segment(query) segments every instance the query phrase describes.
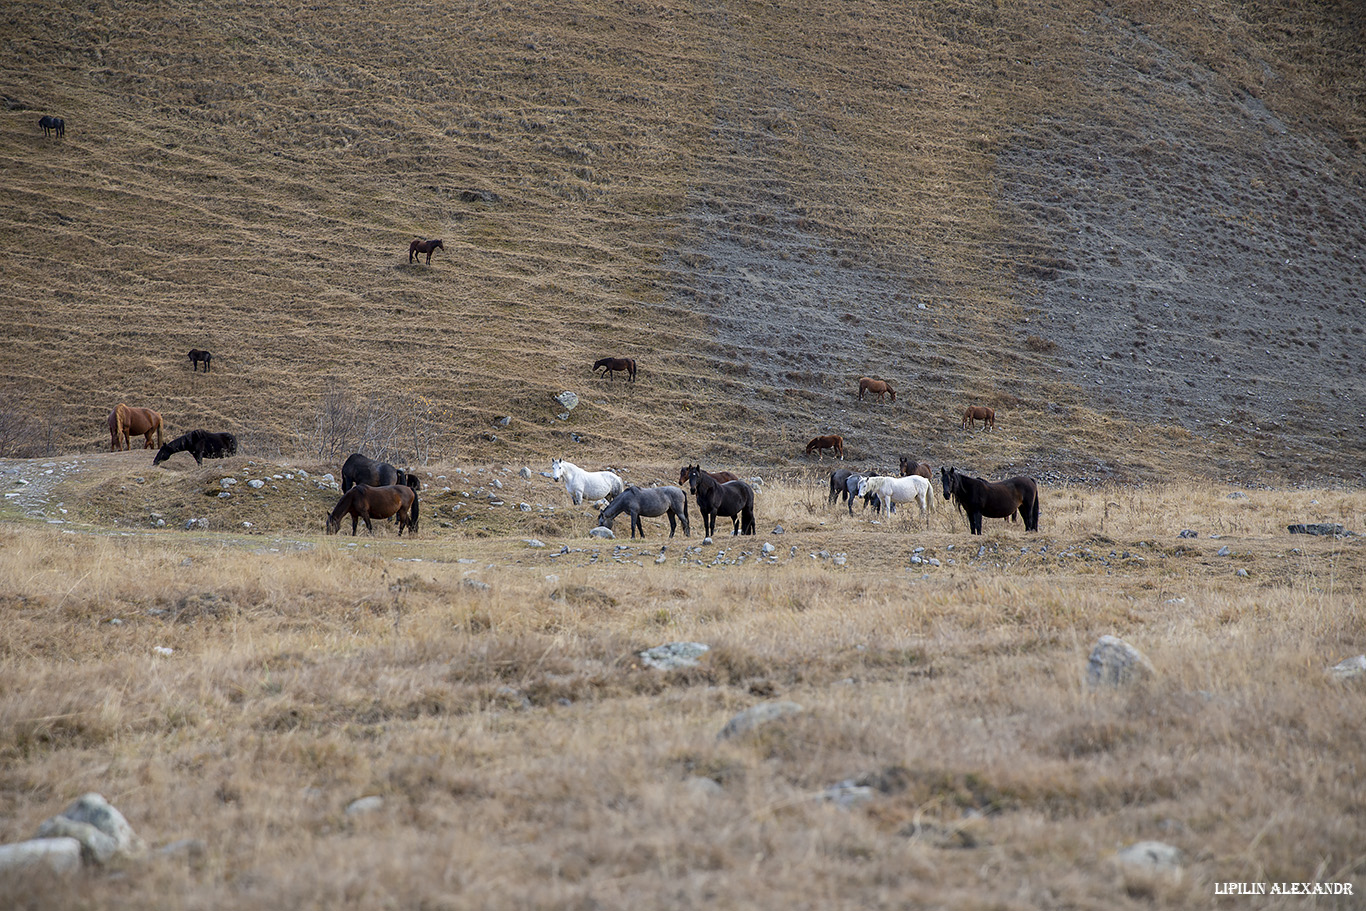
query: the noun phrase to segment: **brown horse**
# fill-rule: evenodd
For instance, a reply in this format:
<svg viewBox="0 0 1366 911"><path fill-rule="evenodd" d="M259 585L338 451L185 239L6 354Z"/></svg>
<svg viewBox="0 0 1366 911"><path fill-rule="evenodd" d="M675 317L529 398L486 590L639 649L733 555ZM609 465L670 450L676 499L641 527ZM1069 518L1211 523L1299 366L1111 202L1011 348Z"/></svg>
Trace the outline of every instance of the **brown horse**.
<svg viewBox="0 0 1366 911"><path fill-rule="evenodd" d="M410 242L409 257L409 264L413 263L419 254L426 254L426 264L430 265L432 253L437 249L444 249L444 245L441 239L434 239L424 240L415 239Z"/></svg>
<svg viewBox="0 0 1366 911"><path fill-rule="evenodd" d="M405 485L393 485L377 487L358 484L344 494L326 520L325 529L327 534L335 534L339 531L343 517L348 514L352 517L353 537L357 532L358 520L363 520L369 532L373 534L371 519L385 519L396 515L399 538L406 526L414 535L417 531L419 518L419 504L415 490Z"/></svg>
<svg viewBox="0 0 1366 911"><path fill-rule="evenodd" d="M953 467L941 467L940 472L944 499L954 499L958 507L967 513L971 534L982 535L982 517L1014 519L1017 513L1023 520L1026 531L1038 531L1039 511L1039 494L1036 480L1023 476L1013 477L1001 482L989 482L958 471Z"/></svg>
<svg viewBox="0 0 1366 911"><path fill-rule="evenodd" d="M740 479L736 474L726 471L703 472L708 474L719 483L724 483ZM700 471L700 465L696 466L686 466L681 467L678 485L688 483L690 472L695 468Z"/></svg>
<svg viewBox="0 0 1366 911"><path fill-rule="evenodd" d="M842 460L845 456L845 450L843 438L839 435L830 435L814 438L808 443L805 450L807 455L817 452L819 458L823 458L823 450L830 449Z"/></svg>
<svg viewBox="0 0 1366 911"><path fill-rule="evenodd" d="M890 395L891 401L896 402L896 392L888 382L867 377L862 377L859 381L859 400L863 399L865 391L876 394L879 401L883 400L884 395Z"/></svg>
<svg viewBox="0 0 1366 911"><path fill-rule="evenodd" d="M111 452L131 449L130 435L145 435L147 449L158 448L163 445L162 428L162 416L151 409L134 407L119 403L109 415L107 421L111 436ZM153 438L155 434L156 447L153 447Z"/></svg>
<svg viewBox="0 0 1366 911"><path fill-rule="evenodd" d="M904 456L900 457L900 476L917 475L933 481L931 466L927 463L919 462Z"/></svg>
<svg viewBox="0 0 1366 911"><path fill-rule="evenodd" d="M962 418L962 429L975 429L975 420L982 420L984 429L995 429L995 415L993 409L983 406L970 406L965 411Z"/></svg>
<svg viewBox="0 0 1366 911"><path fill-rule="evenodd" d="M593 370L604 369L603 377L611 377L614 381L614 372L619 371L626 373L631 382L635 382L637 371L636 361L631 358L601 358L594 363Z"/></svg>

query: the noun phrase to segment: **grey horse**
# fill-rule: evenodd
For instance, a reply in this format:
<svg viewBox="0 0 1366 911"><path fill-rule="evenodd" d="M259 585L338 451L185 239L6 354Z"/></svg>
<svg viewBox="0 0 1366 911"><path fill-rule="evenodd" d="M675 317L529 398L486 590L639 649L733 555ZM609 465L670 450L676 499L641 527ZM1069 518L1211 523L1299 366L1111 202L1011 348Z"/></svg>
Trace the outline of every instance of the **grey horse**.
<svg viewBox="0 0 1366 911"><path fill-rule="evenodd" d="M599 512L597 526L610 528L615 517L624 512L629 513L631 522L631 537L634 538L638 529L641 537L645 536L640 516L653 517L668 515L670 526L670 538L674 536L679 520L686 535L690 536L690 524L687 506L687 498L682 488L670 486L647 488L628 486Z"/></svg>

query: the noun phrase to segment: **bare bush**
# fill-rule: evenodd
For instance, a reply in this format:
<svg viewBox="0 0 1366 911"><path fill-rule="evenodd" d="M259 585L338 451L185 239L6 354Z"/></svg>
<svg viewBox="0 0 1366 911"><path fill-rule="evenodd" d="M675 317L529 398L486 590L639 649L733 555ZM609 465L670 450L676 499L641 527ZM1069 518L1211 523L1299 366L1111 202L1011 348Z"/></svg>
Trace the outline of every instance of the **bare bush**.
<svg viewBox="0 0 1366 911"><path fill-rule="evenodd" d="M432 445L438 432L431 403L423 396L403 393L385 396L373 395L363 398L340 386L331 385L323 395L316 415L305 439L306 449L325 460L335 460L353 452L362 452L375 459L403 464L427 464L432 454Z"/></svg>

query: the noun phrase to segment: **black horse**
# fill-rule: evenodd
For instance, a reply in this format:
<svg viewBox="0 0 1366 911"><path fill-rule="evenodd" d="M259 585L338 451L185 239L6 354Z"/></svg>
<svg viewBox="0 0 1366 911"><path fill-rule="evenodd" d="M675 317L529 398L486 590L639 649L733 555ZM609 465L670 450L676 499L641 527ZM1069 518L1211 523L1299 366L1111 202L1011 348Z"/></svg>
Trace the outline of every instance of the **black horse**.
<svg viewBox="0 0 1366 911"><path fill-rule="evenodd" d="M431 239L423 241L415 239L410 243L409 258L409 262L411 265L419 254L426 254L426 264L430 265L432 253L437 249L444 249L444 245L441 239Z"/></svg>
<svg viewBox="0 0 1366 911"><path fill-rule="evenodd" d="M990 482L959 472L954 467L940 467L944 498L953 498L959 508L967 512L971 533L982 535L982 517L1014 519L1017 512L1022 518L1027 531L1038 531L1039 499L1037 484L1033 479L1022 476L1013 477L1001 482Z"/></svg>
<svg viewBox="0 0 1366 911"><path fill-rule="evenodd" d="M211 361L212 356L208 350L193 349L188 352L188 357L192 362L192 370L196 372L199 365L202 361L206 373L210 371Z"/></svg>
<svg viewBox="0 0 1366 911"><path fill-rule="evenodd" d="M162 446L153 460L154 466L169 459L174 453L189 452L195 459L196 463L202 465L203 458L224 458L237 454L237 441L234 435L226 432L217 433L196 429L190 431Z"/></svg>
<svg viewBox="0 0 1366 911"><path fill-rule="evenodd" d="M754 514L754 491L748 484L740 480L719 483L709 474L694 465L689 471L689 484L704 522L704 530L707 537L714 536L717 516L722 515L733 518L733 535L741 534L756 535L756 522Z"/></svg>
<svg viewBox="0 0 1366 911"><path fill-rule="evenodd" d="M407 486L415 491L420 490L420 482L416 475L402 471L387 463L371 459L360 453L354 453L346 459L342 469L342 491L346 494L354 485L361 484L374 487L397 485Z"/></svg>
<svg viewBox="0 0 1366 911"><path fill-rule="evenodd" d="M64 137L65 127L63 118L44 115L38 122L46 137L54 135L59 138Z"/></svg>

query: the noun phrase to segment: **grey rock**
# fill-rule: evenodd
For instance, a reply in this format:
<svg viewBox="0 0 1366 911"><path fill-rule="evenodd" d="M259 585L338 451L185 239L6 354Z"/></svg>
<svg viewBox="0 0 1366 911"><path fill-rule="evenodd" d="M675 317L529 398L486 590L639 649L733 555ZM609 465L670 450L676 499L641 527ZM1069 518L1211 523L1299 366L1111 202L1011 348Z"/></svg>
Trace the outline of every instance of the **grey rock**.
<svg viewBox="0 0 1366 911"><path fill-rule="evenodd" d="M1343 660L1329 669L1328 673L1337 680L1346 680L1366 675L1366 653Z"/></svg>
<svg viewBox="0 0 1366 911"><path fill-rule="evenodd" d="M185 530L206 530L208 527L208 520L203 516L198 518L191 518L186 521L184 526Z"/></svg>
<svg viewBox="0 0 1366 911"><path fill-rule="evenodd" d="M688 667L696 667L699 663L699 658L710 649L706 644L694 642L674 642L644 650L639 655L643 664L654 669L666 671Z"/></svg>
<svg viewBox="0 0 1366 911"><path fill-rule="evenodd" d="M1087 682L1092 686L1117 686L1155 677L1155 670L1150 661L1139 651L1127 642L1115 636L1105 635L1100 637L1088 657Z"/></svg>
<svg viewBox="0 0 1366 911"><path fill-rule="evenodd" d="M85 824L109 838L113 845L112 852L106 854L104 841L92 838L90 843L83 842L95 859L117 856L135 856L144 852L145 846L124 816L98 793L91 792L81 796L58 815L44 822L39 831L40 836L47 831L61 830L59 834L80 838L76 833L86 831L77 827L68 827L68 823Z"/></svg>
<svg viewBox="0 0 1366 911"><path fill-rule="evenodd" d="M1330 523L1319 523L1317 524L1294 524L1287 526L1288 532L1292 534L1301 534L1327 536L1347 535L1343 525Z"/></svg>
<svg viewBox="0 0 1366 911"><path fill-rule="evenodd" d="M345 815L353 817L370 813L383 809L384 801L383 796L371 795L352 801L345 809Z"/></svg>
<svg viewBox="0 0 1366 911"><path fill-rule="evenodd" d="M1198 537L1198 533L1190 529L1183 529L1178 535L1179 538L1194 538Z"/></svg>
<svg viewBox="0 0 1366 911"><path fill-rule="evenodd" d="M529 467L523 466L519 471L519 476L524 479L530 479L532 476L532 471Z"/></svg>
<svg viewBox="0 0 1366 911"><path fill-rule="evenodd" d="M528 547L533 548L542 548L546 546L543 542L535 538L524 539Z"/></svg>
<svg viewBox="0 0 1366 911"><path fill-rule="evenodd" d="M225 491L221 491L217 494L218 498L228 498L232 495L229 491L223 490Z"/></svg>
<svg viewBox="0 0 1366 911"><path fill-rule="evenodd" d="M55 816L41 824L36 834L41 839L70 838L80 842L82 858L88 863L102 865L109 863L117 854L118 846L113 837L104 833L90 823L77 821L61 816Z"/></svg>
<svg viewBox="0 0 1366 911"><path fill-rule="evenodd" d="M77 839L66 837L40 838L12 844L0 845L0 875L21 871L33 870L44 867L59 874L68 874L78 872L82 865L82 845Z"/></svg>
<svg viewBox="0 0 1366 911"><path fill-rule="evenodd" d="M491 482L491 486L498 490L501 490L503 486L501 480L495 478Z"/></svg>
<svg viewBox="0 0 1366 911"><path fill-rule="evenodd" d="M723 787L713 779L701 776L695 776L685 780L685 786L688 792L695 798L710 798L724 793Z"/></svg>
<svg viewBox="0 0 1366 911"><path fill-rule="evenodd" d="M506 427L510 425L511 421L511 416L502 416L494 421L494 425L500 427Z"/></svg>
<svg viewBox="0 0 1366 911"><path fill-rule="evenodd" d="M772 554L776 549L774 545L766 541L761 548L762 552L766 555Z"/></svg>
<svg viewBox="0 0 1366 911"><path fill-rule="evenodd" d="M1239 577L1245 578L1249 575L1247 570L1243 568L1239 568L1235 574Z"/></svg>
<svg viewBox="0 0 1366 911"><path fill-rule="evenodd" d="M248 482L248 486L254 489L259 489L263 487L265 482L260 479L253 479Z"/></svg>
<svg viewBox="0 0 1366 911"><path fill-rule="evenodd" d="M833 785L821 793L821 798L827 802L831 802L843 809L848 810L869 802L877 797L878 792L870 786L858 784L852 780L846 780Z"/></svg>
<svg viewBox="0 0 1366 911"><path fill-rule="evenodd" d="M1232 491L1228 496L1229 499L1247 499L1247 495L1240 491Z"/></svg>
<svg viewBox="0 0 1366 911"><path fill-rule="evenodd" d="M491 586L487 583L474 579L466 579L461 582L463 588L480 593L487 593L491 591Z"/></svg>
<svg viewBox="0 0 1366 911"><path fill-rule="evenodd" d="M1154 841L1142 841L1130 845L1118 851L1114 858L1122 865L1130 868L1161 872L1179 872L1182 866L1183 857L1180 849L1166 843Z"/></svg>
<svg viewBox="0 0 1366 911"><path fill-rule="evenodd" d="M579 403L579 397L574 393L570 391L563 391L554 397L555 401L561 405L567 411L572 411Z"/></svg>
<svg viewBox="0 0 1366 911"><path fill-rule="evenodd" d="M1217 552L1216 556L1229 556L1231 552L1229 546L1222 546Z"/></svg>
<svg viewBox="0 0 1366 911"><path fill-rule="evenodd" d="M731 718L718 735L718 740L725 740L743 736L762 726L792 715L798 714L804 711L803 706L794 702L785 701L759 703Z"/></svg>
<svg viewBox="0 0 1366 911"><path fill-rule="evenodd" d="M615 534L611 529L604 526L597 526L589 530L590 537L605 539L615 539Z"/></svg>
<svg viewBox="0 0 1366 911"><path fill-rule="evenodd" d="M705 547L713 544L713 539L709 536L703 539L702 543Z"/></svg>
<svg viewBox="0 0 1366 911"><path fill-rule="evenodd" d="M772 534L776 535L780 535L785 534L785 529L780 525L776 525L773 530Z"/></svg>
<svg viewBox="0 0 1366 911"><path fill-rule="evenodd" d="M232 477L225 477L220 479L220 485L223 489L237 484L237 480Z"/></svg>

